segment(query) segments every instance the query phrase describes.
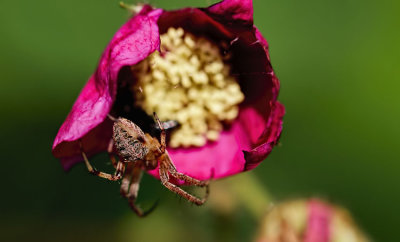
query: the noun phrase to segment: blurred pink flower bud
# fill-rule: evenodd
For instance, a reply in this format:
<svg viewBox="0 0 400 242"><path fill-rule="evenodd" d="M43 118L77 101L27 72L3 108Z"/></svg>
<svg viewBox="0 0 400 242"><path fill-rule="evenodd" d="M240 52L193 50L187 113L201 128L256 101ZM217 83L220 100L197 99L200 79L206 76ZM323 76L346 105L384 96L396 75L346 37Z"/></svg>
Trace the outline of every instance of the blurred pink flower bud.
<svg viewBox="0 0 400 242"><path fill-rule="evenodd" d="M360 231L354 223L349 213L344 209L330 204L318 199L311 199L307 200L295 200L282 203L272 208L264 218L256 241L261 242L365 242L369 241L365 235Z"/></svg>

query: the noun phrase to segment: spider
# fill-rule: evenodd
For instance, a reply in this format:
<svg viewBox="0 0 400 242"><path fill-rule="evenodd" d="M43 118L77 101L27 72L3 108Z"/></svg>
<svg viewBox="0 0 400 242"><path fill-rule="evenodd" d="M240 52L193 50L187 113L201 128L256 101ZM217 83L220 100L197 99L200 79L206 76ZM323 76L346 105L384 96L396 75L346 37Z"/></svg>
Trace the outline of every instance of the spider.
<svg viewBox="0 0 400 242"><path fill-rule="evenodd" d="M113 181L122 180L120 189L121 195L127 199L131 208L138 216L143 217L150 213L155 207L156 203L146 212L142 211L135 203L138 194L139 186L143 170L151 170L156 169L159 163L159 174L162 185L191 202L197 205L202 205L207 199L209 192L208 181L201 181L184 174L178 172L175 167L166 149L166 138L165 125L163 125L155 113L153 113L154 118L161 132L160 141L156 138L147 133L144 133L136 124L129 120L124 118L115 118L110 115L108 117L114 122L113 127L113 134L108 147L108 151L112 163L116 170L114 174L109 174L104 172L98 171L92 167L83 149L82 143L80 142L81 153L89 173ZM206 195L201 199L183 190L169 181L169 175L175 178L183 181L187 184L206 188ZM119 161L115 159L114 152L119 156Z"/></svg>

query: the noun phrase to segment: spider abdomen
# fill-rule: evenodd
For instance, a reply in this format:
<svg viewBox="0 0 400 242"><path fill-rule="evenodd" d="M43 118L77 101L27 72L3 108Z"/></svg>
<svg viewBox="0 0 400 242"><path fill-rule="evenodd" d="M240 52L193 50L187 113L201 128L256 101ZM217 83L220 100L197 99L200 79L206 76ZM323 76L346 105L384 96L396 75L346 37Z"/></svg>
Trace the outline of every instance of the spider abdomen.
<svg viewBox="0 0 400 242"><path fill-rule="evenodd" d="M118 152L118 155L122 158L127 162L132 162L138 160L142 160L146 156L149 151L145 143L146 141L145 136L143 132L137 125L132 122L128 120L123 118L119 118L114 124L113 129L113 139L115 148Z"/></svg>

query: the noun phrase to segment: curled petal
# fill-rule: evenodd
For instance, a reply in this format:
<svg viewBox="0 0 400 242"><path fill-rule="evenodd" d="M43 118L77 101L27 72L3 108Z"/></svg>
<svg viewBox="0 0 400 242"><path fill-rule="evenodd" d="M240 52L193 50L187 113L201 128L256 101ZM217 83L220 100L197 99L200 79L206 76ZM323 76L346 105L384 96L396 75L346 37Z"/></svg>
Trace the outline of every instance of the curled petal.
<svg viewBox="0 0 400 242"><path fill-rule="evenodd" d="M151 53L158 49L160 42L157 21L162 12L162 9L153 9L146 5L139 14L134 16L120 28L108 45L101 58L95 74L91 77L74 104L70 113L61 127L57 135L53 144L53 153L55 157L62 159L62 164L66 170L75 162L81 160L77 143L80 138L90 139L91 142L83 142L89 144L84 150L89 154L95 153L105 149L105 145L111 137L111 133L107 138L98 136L100 130L108 130L104 128L109 122L105 121L106 116L111 110L116 95L117 79L119 70L124 66L133 65L144 59Z"/></svg>
<svg viewBox="0 0 400 242"><path fill-rule="evenodd" d="M274 103L266 126L260 138L263 142L258 146L249 151L243 151L246 162L245 165L244 170L250 170L256 167L261 162L265 159L272 150L272 149L276 144L279 138L281 133L284 113L285 111L283 106L278 102Z"/></svg>

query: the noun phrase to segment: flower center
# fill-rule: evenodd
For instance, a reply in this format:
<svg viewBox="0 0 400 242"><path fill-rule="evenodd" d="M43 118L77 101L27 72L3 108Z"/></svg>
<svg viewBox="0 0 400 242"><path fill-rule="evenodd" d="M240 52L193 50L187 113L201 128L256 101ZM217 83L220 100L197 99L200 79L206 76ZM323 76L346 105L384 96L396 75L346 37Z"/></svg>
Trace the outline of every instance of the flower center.
<svg viewBox="0 0 400 242"><path fill-rule="evenodd" d="M135 106L142 108L149 116L155 111L162 121L175 120L181 124L172 134L169 145L175 147L202 146L206 144L207 140L214 141L218 139L224 123L228 123L234 120L238 115L238 105L245 99L235 78L230 75L230 66L225 62L220 49L217 45L203 37L198 37L179 28L169 28L167 32L161 36L161 53L155 52L140 63L132 67L136 82L132 89L135 99Z"/></svg>

